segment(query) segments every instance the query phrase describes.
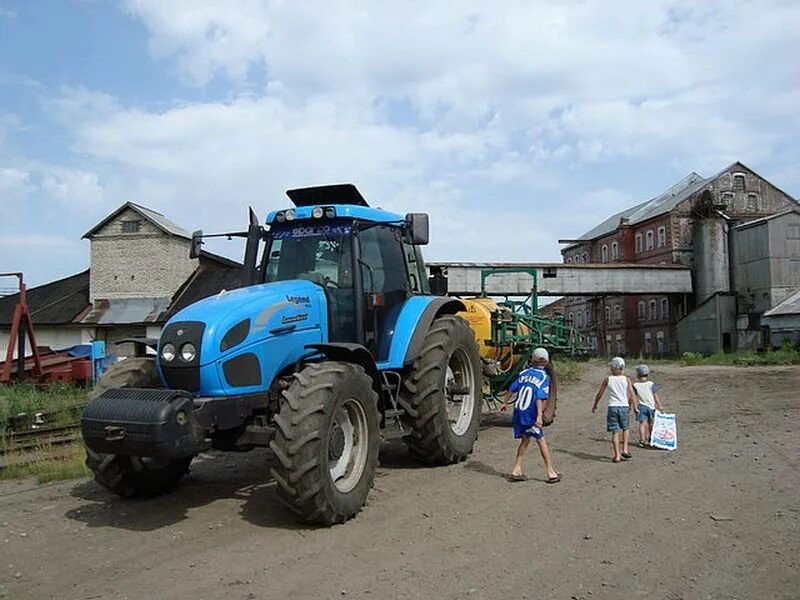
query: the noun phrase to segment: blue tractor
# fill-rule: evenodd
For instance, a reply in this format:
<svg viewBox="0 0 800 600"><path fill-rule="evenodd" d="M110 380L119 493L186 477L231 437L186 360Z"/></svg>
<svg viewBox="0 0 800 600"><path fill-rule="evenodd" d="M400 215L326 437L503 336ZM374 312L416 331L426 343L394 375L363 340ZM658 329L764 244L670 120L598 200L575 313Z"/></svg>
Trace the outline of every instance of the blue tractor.
<svg viewBox="0 0 800 600"><path fill-rule="evenodd" d="M325 524L341 523L359 513L373 484L381 438L401 435L413 456L428 464L450 464L469 456L477 436L482 398L481 362L473 331L456 313L465 309L460 300L432 295L420 247L428 242L428 214L414 213L404 216L370 207L352 184L296 189L286 192L296 207L270 213L263 227L251 212L249 230L232 234L247 237L242 287L200 300L175 314L152 343L156 356L125 359L110 369L99 382L83 412L81 425L89 467L100 484L122 496L149 496L166 492L186 473L195 455L211 448L238 452L268 446L274 456L271 471L280 500L304 521ZM195 231L191 255L198 256L204 235Z"/></svg>

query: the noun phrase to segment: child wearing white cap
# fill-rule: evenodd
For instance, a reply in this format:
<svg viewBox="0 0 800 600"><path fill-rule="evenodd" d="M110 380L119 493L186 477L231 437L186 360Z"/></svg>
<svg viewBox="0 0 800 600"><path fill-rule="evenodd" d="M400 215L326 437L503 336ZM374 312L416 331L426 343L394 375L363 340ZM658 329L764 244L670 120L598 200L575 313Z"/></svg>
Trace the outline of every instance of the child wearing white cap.
<svg viewBox="0 0 800 600"><path fill-rule="evenodd" d="M611 374L604 378L594 400L592 411L594 413L600 400L606 391L608 404L607 417L607 431L612 434L612 447L613 455L612 462L617 463L632 458L629 449L629 408L632 407L635 413L639 413L632 384L629 378L624 374L625 362L622 357L613 357L609 363Z"/></svg>
<svg viewBox="0 0 800 600"><path fill-rule="evenodd" d="M523 472L523 458L532 437L536 442L542 457L547 476L546 483L557 483L562 478L554 466L547 442L544 438L543 421L543 402L549 398L550 377L545 369L549 361L549 354L545 348L536 348L533 352L531 360L532 366L522 371L510 386L508 391L516 393L512 422L515 438L521 440L517 451L515 464L509 478L512 481L523 481L527 479Z"/></svg>

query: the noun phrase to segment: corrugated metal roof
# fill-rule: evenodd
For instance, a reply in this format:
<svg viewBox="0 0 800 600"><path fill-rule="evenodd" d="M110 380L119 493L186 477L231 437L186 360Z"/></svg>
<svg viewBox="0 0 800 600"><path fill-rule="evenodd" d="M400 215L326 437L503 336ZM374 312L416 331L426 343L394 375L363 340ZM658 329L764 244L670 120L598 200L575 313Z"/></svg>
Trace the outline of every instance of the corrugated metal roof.
<svg viewBox="0 0 800 600"><path fill-rule="evenodd" d="M133 210L162 230L169 234L188 239L191 239L191 235L187 231L180 227L162 214L148 208L132 202L127 202L121 206L106 217L81 237L88 238L93 235L124 210L129 209Z"/></svg>
<svg viewBox="0 0 800 600"><path fill-rule="evenodd" d="M697 173L692 172L658 196L613 215L578 238L580 240L589 241L611 233L616 230L622 217L626 217L632 225L669 212L678 204L690 197L714 178L705 179Z"/></svg>
<svg viewBox="0 0 800 600"><path fill-rule="evenodd" d="M800 288L788 297L771 309L763 314L764 317L768 317L800 314Z"/></svg>
<svg viewBox="0 0 800 600"><path fill-rule="evenodd" d="M160 228L165 231L174 235L186 238L191 239L191 235L185 230L166 217L164 215L146 207L133 203L129 203L134 210L138 210L144 216L150 220Z"/></svg>
<svg viewBox="0 0 800 600"><path fill-rule="evenodd" d="M84 324L111 325L156 322L167 320L161 316L168 308L170 301L169 297L161 298L132 298L108 300L96 300L91 310L80 322Z"/></svg>

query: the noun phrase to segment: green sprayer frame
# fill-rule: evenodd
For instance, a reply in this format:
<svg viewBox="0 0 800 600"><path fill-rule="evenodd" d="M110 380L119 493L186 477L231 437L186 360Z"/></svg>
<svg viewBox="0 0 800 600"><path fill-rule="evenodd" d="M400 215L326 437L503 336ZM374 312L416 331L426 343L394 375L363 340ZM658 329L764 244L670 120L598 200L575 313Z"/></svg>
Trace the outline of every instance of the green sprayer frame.
<svg viewBox="0 0 800 600"><path fill-rule="evenodd" d="M485 342L492 346L505 349L519 357L514 366L505 372L490 377L491 394L494 396L507 389L510 384L529 363L533 350L537 347L544 347L552 354L565 354L571 356L582 354L585 350L582 337L562 316L545 317L539 316L537 286L537 270L533 268L495 268L481 270L481 295L486 298L486 280L493 275L525 273L532 277L532 286L528 295L522 300L512 300L507 296L497 304L505 310L492 312L491 321L491 338Z"/></svg>

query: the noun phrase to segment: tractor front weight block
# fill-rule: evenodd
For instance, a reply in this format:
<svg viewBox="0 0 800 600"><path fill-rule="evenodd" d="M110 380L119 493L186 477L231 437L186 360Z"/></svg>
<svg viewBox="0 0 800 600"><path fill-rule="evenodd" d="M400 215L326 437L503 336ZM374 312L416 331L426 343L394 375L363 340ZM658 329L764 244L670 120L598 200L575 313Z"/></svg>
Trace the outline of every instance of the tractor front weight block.
<svg viewBox="0 0 800 600"><path fill-rule="evenodd" d="M173 390L133 388L112 388L88 403L84 409L81 420L83 438L87 446L96 452L112 454L172 459L190 457L210 446L205 440L203 428L198 422L192 397L185 392Z"/></svg>

